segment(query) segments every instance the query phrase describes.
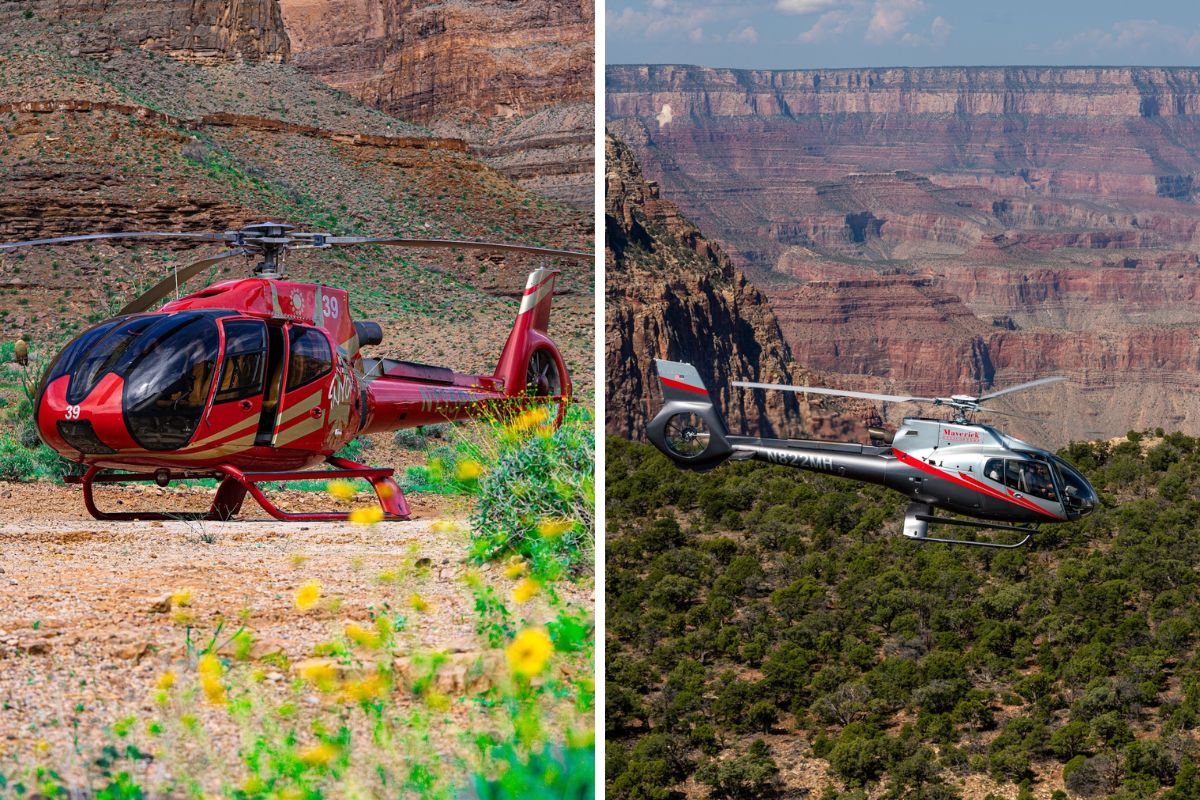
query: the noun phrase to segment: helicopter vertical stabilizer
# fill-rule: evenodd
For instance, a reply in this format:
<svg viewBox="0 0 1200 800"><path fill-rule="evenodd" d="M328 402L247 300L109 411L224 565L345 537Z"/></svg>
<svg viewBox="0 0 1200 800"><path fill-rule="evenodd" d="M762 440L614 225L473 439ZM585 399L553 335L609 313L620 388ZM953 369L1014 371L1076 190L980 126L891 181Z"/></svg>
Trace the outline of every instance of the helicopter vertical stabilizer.
<svg viewBox="0 0 1200 800"><path fill-rule="evenodd" d="M495 379L503 381L505 395L522 396L527 395L569 398L571 387L565 366L557 348L547 334L553 295L558 270L539 268L529 274L516 320L504 347L494 374Z"/></svg>

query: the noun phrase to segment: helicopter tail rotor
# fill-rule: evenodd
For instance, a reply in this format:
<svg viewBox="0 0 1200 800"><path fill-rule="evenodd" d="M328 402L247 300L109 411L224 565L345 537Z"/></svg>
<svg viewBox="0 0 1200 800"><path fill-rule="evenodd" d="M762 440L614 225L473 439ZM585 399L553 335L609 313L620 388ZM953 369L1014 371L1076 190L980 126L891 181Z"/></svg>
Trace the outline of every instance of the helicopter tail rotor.
<svg viewBox="0 0 1200 800"><path fill-rule="evenodd" d="M718 465L734 453L727 439L727 429L698 372L692 364L657 359L656 364L665 405L647 426L647 434L650 441L679 466L699 471L706 471Z"/></svg>

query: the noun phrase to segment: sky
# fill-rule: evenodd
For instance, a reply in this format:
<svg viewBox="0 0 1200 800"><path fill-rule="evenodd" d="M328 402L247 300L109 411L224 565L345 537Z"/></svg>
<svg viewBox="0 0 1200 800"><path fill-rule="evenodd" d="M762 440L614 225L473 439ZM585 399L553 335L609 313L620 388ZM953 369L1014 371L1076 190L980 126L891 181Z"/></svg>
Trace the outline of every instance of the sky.
<svg viewBox="0 0 1200 800"><path fill-rule="evenodd" d="M993 0L737 0L606 0L605 41L607 63L666 63L761 69L973 65L1165 65L1192 66L1200 64L1200 1L1114 0Z"/></svg>

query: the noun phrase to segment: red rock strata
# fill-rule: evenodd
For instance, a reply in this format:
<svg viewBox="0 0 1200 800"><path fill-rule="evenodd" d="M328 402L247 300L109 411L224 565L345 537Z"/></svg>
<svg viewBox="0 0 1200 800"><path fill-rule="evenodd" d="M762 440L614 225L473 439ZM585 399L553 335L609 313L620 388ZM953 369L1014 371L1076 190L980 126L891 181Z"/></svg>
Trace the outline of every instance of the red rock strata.
<svg viewBox="0 0 1200 800"><path fill-rule="evenodd" d="M1200 433L1200 206L1200 68L948 68L765 72L669 66L609 67L607 110L610 128L629 143L664 193L720 243L769 298L797 361L854 386L876 377L914 393L969 391L1061 372L1072 381L1013 401L1013 409L1054 409L1045 426L1014 422L1013 429L1056 443L1158 426Z"/></svg>

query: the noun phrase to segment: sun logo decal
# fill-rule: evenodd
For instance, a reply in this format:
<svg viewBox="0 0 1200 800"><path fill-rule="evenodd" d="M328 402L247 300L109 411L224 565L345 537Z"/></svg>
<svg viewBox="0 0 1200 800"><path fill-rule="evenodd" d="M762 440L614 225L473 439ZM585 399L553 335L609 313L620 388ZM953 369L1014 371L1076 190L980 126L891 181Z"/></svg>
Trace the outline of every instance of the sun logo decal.
<svg viewBox="0 0 1200 800"><path fill-rule="evenodd" d="M293 289L289 297L292 307L292 313L296 315L300 315L303 308L303 295L299 289Z"/></svg>

